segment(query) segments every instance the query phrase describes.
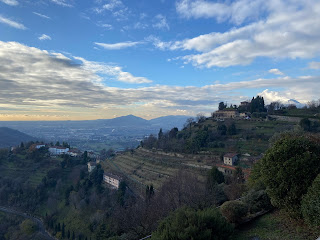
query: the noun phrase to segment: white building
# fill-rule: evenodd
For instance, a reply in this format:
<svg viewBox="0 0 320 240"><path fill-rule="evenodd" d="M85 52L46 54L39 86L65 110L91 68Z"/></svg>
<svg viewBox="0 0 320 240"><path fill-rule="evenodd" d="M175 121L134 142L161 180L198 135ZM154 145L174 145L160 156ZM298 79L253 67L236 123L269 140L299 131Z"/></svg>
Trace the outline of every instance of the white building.
<svg viewBox="0 0 320 240"><path fill-rule="evenodd" d="M121 181L122 179L122 178L116 175L109 173L105 173L103 177L104 182L112 186L113 188L118 189Z"/></svg>
<svg viewBox="0 0 320 240"><path fill-rule="evenodd" d="M89 173L93 171L94 167L95 169L97 164L94 162L89 162L87 163L88 169L88 171Z"/></svg>
<svg viewBox="0 0 320 240"><path fill-rule="evenodd" d="M223 158L224 160L224 164L227 165L234 166L238 159L238 155L235 153L228 153L226 154L225 154Z"/></svg>
<svg viewBox="0 0 320 240"><path fill-rule="evenodd" d="M40 147L45 147L45 145L43 144L38 144L34 147L37 149L42 148Z"/></svg>
<svg viewBox="0 0 320 240"><path fill-rule="evenodd" d="M53 146L55 147L49 147L49 151L51 155L56 155L67 154L67 153L69 150L69 148L62 147L58 146Z"/></svg>

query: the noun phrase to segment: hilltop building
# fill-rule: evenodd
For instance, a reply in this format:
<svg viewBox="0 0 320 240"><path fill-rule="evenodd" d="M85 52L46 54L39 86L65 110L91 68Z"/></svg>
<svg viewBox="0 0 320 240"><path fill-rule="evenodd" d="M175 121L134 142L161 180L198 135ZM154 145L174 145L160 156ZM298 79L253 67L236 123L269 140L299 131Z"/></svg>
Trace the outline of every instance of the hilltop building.
<svg viewBox="0 0 320 240"><path fill-rule="evenodd" d="M228 118L236 118L240 116L239 112L237 111L239 110L233 109L226 109L222 110L219 110L215 112L212 114L214 118L221 118L219 119Z"/></svg>
<svg viewBox="0 0 320 240"><path fill-rule="evenodd" d="M118 176L111 173L105 173L103 177L104 182L110 185L111 185L112 188L117 189L119 188L120 183L122 179L122 178Z"/></svg>
<svg viewBox="0 0 320 240"><path fill-rule="evenodd" d="M58 155L67 154L69 150L69 148L57 146L52 146L54 147L49 147L49 151L51 155Z"/></svg>
<svg viewBox="0 0 320 240"><path fill-rule="evenodd" d="M229 153L225 154L223 158L225 166L226 165L234 166L238 160L238 155L235 153Z"/></svg>

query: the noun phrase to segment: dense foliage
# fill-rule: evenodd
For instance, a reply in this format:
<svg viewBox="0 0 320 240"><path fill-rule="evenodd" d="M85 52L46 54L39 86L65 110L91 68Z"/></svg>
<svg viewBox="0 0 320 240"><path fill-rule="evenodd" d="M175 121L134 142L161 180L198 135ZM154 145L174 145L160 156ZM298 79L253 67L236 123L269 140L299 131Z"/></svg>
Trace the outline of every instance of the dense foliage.
<svg viewBox="0 0 320 240"><path fill-rule="evenodd" d="M320 226L320 174L318 174L312 185L308 190L307 194L303 197L301 209L302 209L302 213L303 217L308 224L314 226Z"/></svg>
<svg viewBox="0 0 320 240"><path fill-rule="evenodd" d="M220 210L222 214L229 222L234 223L240 223L247 214L248 210L248 208L246 204L241 201L227 201L221 205Z"/></svg>
<svg viewBox="0 0 320 240"><path fill-rule="evenodd" d="M232 235L233 229L231 225L227 223L225 219L221 215L217 209L213 208L206 209L202 210L196 210L189 208L184 207L177 210L161 222L158 227L157 231L152 234L152 239L163 240L169 240L173 239L178 240L187 240L191 239L204 240L209 240L213 239L218 240L223 240L227 239Z"/></svg>
<svg viewBox="0 0 320 240"><path fill-rule="evenodd" d="M285 134L278 140L274 144L266 153L259 164L253 169L253 177L256 177L255 182L261 182L265 185L267 192L271 199L272 204L277 207L285 209L290 212L299 215L301 202L303 195L306 194L308 188L319 173L320 171L320 148L319 139L311 135Z"/></svg>

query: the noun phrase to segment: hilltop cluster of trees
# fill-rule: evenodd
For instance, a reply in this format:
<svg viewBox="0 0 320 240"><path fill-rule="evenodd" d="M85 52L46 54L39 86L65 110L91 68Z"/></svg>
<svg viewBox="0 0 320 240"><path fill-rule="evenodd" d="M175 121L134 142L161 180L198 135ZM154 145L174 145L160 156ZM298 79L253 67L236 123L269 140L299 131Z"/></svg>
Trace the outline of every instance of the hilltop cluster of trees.
<svg viewBox="0 0 320 240"><path fill-rule="evenodd" d="M215 129L210 125L203 126L198 124L203 122L202 118L196 123L193 118L189 118L187 121L183 130L179 131L178 128L174 128L167 132L163 133L162 129L159 130L158 137L151 135L143 140L141 143L141 146L149 149L157 148L155 149L161 149L165 151L169 151L185 153L196 153L202 150L213 148L222 148L225 146L223 142L226 136L236 135L238 131L234 122L219 123L219 124ZM192 125L194 127L192 130ZM195 127L198 125L198 128Z"/></svg>
<svg viewBox="0 0 320 240"><path fill-rule="evenodd" d="M231 104L230 104L229 108L224 102L220 102L218 108L219 110L232 109L236 109L240 111L238 112L248 112L252 113L257 112L267 112L267 110L265 106L264 99L263 97L258 96L255 98L254 96L252 99L247 105L239 105L239 106Z"/></svg>

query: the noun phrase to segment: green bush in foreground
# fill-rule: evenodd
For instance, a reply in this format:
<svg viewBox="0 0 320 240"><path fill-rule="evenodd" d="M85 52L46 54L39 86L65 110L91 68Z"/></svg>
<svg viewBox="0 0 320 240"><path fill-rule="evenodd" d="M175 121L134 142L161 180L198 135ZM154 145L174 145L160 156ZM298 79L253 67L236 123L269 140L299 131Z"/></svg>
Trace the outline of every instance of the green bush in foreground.
<svg viewBox="0 0 320 240"><path fill-rule="evenodd" d="M307 190L320 171L320 142L319 138L313 135L308 135L286 134L276 141L270 149L266 152L265 156L261 159L259 164L253 169L254 182L257 183L262 182L265 187L273 205L286 210L293 215L299 216L301 212L301 204L302 196L307 193Z"/></svg>
<svg viewBox="0 0 320 240"><path fill-rule="evenodd" d="M218 210L214 208L210 208L202 210L196 210L184 207L177 210L170 215L161 222L158 227L157 231L152 234L152 239L161 240L173 240L171 239L180 240L209 240L213 239L218 240L223 240L227 239L232 235L233 231L233 227L223 218Z"/></svg>
<svg viewBox="0 0 320 240"><path fill-rule="evenodd" d="M311 225L312 226L320 226L320 174L318 174L311 187L309 187L307 194L303 197L302 204L301 208L303 217L307 224Z"/></svg>
<svg viewBox="0 0 320 240"><path fill-rule="evenodd" d="M244 203L240 201L228 201L221 205L220 210L222 214L229 222L234 223L240 223L243 218L247 215L248 209L247 205Z"/></svg>

